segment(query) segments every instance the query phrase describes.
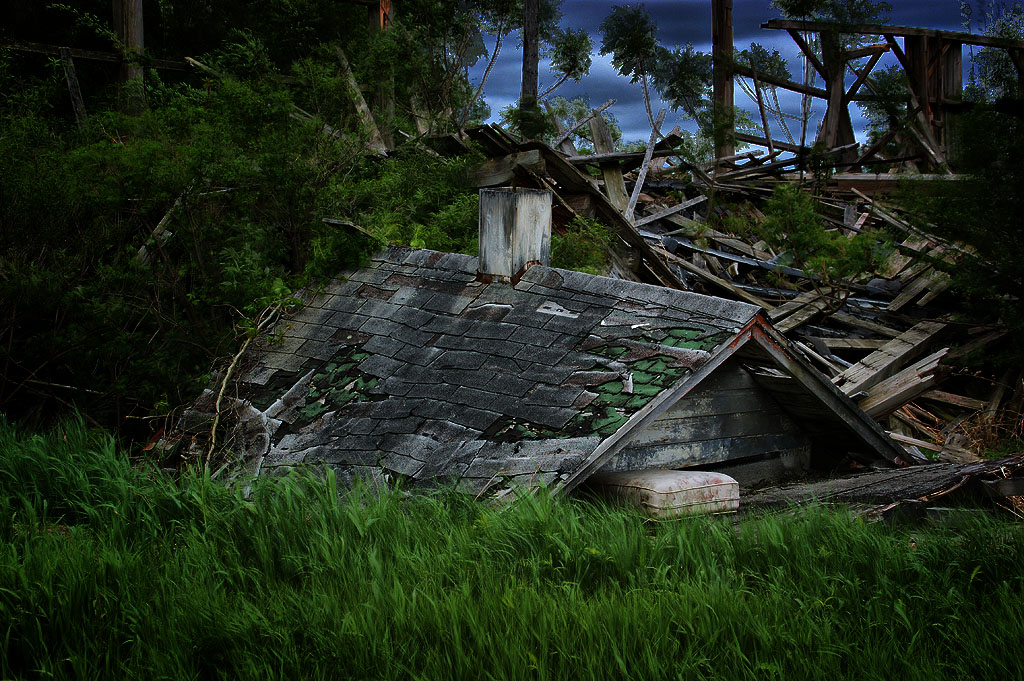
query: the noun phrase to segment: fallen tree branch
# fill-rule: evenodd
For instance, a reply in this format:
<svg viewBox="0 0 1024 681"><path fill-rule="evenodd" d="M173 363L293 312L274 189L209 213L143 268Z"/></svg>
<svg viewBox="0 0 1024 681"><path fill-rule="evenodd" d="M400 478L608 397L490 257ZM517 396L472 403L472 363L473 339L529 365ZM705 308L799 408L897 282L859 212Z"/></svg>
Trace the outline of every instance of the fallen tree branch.
<svg viewBox="0 0 1024 681"><path fill-rule="evenodd" d="M214 407L214 417L210 431L209 443L204 463L204 469L208 469L211 458L216 446L216 430L220 423L221 403L229 382L239 362L253 340L275 319L282 306L280 302L273 306L266 308L260 316L267 315L257 325L254 331L245 341L239 351L235 354L226 370L218 392Z"/></svg>

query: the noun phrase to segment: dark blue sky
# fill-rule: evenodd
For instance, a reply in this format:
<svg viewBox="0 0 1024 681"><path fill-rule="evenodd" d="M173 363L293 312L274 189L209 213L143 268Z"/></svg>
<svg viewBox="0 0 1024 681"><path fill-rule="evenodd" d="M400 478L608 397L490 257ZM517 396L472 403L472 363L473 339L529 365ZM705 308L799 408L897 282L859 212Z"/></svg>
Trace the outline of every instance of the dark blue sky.
<svg viewBox="0 0 1024 681"><path fill-rule="evenodd" d="M594 107L613 97L617 100L611 109L619 122L626 140L647 140L651 131L644 110L641 86L617 75L610 65L609 57L597 54L600 42L599 25L614 5L620 3L589 0L564 0L562 26L587 29L595 45L594 61L590 74L579 83L567 82L554 93L566 97L586 94ZM646 0L645 5L658 27L657 38L668 47L682 46L691 43L698 49L709 52L711 48L711 0ZM756 41L783 54L795 79L800 81L801 65L798 49L786 32L760 29L761 22L781 16L778 11L770 7L770 0L734 0L734 43L739 50ZM889 16L891 25L962 30L959 0L891 0L893 9ZM516 38L506 41L498 61L485 87L485 94L496 121L500 109L518 99L521 75L521 57ZM752 118L759 120L755 104L736 87L736 104L752 113ZM799 95L786 96L779 90L783 109L795 114L799 111ZM669 111L665 131L677 124L684 128L693 128L680 115ZM556 80L543 62L540 69L541 91ZM475 82L479 82L486 60L482 59L470 73ZM819 118L825 106L819 99L813 106ZM851 107L858 128L859 109ZM659 105L656 101L651 104L656 113Z"/></svg>

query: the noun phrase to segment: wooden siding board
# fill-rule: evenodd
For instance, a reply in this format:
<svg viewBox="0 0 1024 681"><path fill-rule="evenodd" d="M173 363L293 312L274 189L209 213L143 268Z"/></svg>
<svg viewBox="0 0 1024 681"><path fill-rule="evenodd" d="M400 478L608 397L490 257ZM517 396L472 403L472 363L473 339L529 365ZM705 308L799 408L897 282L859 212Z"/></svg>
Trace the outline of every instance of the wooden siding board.
<svg viewBox="0 0 1024 681"><path fill-rule="evenodd" d="M616 453L600 470L607 471L637 470L647 468L682 468L750 457L772 452L779 452L807 446L810 440L802 434L782 433L712 439L687 443L681 446L654 446L625 448Z"/></svg>

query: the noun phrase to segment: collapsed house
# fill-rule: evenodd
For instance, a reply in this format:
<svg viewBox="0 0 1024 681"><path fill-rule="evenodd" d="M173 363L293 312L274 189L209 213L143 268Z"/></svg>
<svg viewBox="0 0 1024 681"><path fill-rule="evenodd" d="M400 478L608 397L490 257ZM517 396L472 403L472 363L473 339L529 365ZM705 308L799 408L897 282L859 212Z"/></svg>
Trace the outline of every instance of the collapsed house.
<svg viewBox="0 0 1024 681"><path fill-rule="evenodd" d="M474 495L501 497L517 487L545 486L568 492L595 472L712 467L749 483L804 469L815 459L834 462L849 455L862 459L904 463L907 453L776 330L758 306L699 294L548 267L550 193L532 190L499 190L482 192L480 257L393 247L334 280L248 349L230 386L225 379L206 392L186 414L181 434L195 450L206 448L212 422L231 463L255 477L305 466L329 466L346 484L361 479L409 487L451 485Z"/></svg>

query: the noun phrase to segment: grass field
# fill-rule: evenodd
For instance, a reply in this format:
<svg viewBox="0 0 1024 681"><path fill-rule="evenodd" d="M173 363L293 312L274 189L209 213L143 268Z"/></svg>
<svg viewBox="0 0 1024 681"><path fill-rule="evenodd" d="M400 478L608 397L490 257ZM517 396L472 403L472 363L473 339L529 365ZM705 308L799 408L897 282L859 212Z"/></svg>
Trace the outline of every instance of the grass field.
<svg viewBox="0 0 1024 681"><path fill-rule="evenodd" d="M451 493L422 496L358 492L342 499L331 480L297 479L260 486L250 502L199 475L175 480L131 466L111 441L74 423L46 436L27 436L0 421L0 678L451 679L1011 679L1024 677L1020 644L1024 639L1024 539L1019 526L995 520L959 530L916 530L864 524L844 514L814 508L795 516L752 518L736 529L730 518L651 524L630 513L572 500L527 499L502 512Z"/></svg>

